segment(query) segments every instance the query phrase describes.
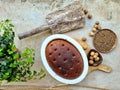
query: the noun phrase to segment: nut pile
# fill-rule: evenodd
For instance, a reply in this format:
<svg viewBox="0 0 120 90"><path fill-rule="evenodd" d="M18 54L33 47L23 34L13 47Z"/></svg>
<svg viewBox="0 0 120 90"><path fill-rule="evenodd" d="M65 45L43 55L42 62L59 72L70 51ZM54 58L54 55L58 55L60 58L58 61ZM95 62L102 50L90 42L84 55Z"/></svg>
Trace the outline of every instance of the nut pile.
<svg viewBox="0 0 120 90"><path fill-rule="evenodd" d="M90 31L89 36L93 37L96 31L98 30L102 30L101 25L100 27L99 21L96 21L93 27L91 33Z"/></svg>
<svg viewBox="0 0 120 90"><path fill-rule="evenodd" d="M103 60L102 57L96 50L92 49L91 49L88 55L88 61L90 66L96 66L100 64L101 64L102 60Z"/></svg>
<svg viewBox="0 0 120 90"><path fill-rule="evenodd" d="M102 30L101 25L100 27L99 21L96 21L92 29L92 30L89 34L89 36L93 37L96 31L98 30ZM87 9L83 9L85 15L87 15L88 19L92 19L93 15L90 13L89 13Z"/></svg>

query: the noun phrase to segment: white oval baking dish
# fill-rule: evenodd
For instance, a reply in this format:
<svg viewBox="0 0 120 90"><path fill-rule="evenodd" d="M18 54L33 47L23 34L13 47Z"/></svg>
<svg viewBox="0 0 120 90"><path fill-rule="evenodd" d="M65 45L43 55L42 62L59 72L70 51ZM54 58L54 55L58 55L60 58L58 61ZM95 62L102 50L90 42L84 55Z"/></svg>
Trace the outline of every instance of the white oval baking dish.
<svg viewBox="0 0 120 90"><path fill-rule="evenodd" d="M53 34L55 35L48 36L43 42L41 47L41 51L40 55L41 53L41 58L44 66L45 68L49 73L52 77L61 82L67 84L75 84L81 82L86 76L88 72L88 60L84 50L83 49L80 44L70 37L66 35L60 34ZM82 74L78 77L74 79L67 79L63 78L54 72L50 66L49 65L46 58L46 52L45 54L46 47L50 41L51 43L52 40L56 40L54 39L61 39L66 40L70 43L77 48L83 59L83 62L84 66Z"/></svg>

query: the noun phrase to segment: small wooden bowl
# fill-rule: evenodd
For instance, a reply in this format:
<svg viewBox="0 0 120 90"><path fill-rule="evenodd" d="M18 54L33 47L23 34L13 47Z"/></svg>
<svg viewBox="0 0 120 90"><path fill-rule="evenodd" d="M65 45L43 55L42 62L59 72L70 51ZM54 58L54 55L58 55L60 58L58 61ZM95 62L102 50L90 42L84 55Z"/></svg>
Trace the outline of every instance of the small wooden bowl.
<svg viewBox="0 0 120 90"><path fill-rule="evenodd" d="M92 51L99 54L98 55L98 57L101 59L99 61L95 61L93 58L94 64L89 64L89 66L97 66L101 64L103 60L103 59L100 53L94 49L91 49L88 54L87 57L88 57L88 63L90 59L89 58L90 58L90 54Z"/></svg>
<svg viewBox="0 0 120 90"><path fill-rule="evenodd" d="M99 31L95 34L93 41L93 44L96 50L102 53L107 53L111 51L116 47L117 43L117 36L112 30L108 29L103 29Z"/></svg>

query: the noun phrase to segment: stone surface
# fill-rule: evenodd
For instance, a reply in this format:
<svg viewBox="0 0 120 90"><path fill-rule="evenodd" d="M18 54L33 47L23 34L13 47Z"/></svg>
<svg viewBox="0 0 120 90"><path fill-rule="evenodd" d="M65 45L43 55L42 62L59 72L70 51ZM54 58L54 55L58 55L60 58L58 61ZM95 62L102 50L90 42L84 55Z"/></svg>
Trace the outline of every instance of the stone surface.
<svg viewBox="0 0 120 90"><path fill-rule="evenodd" d="M99 21L102 28L108 28L112 30L117 34L118 40L117 46L114 50L107 54L102 54L103 56L103 63L112 67L112 72L110 73L106 73L99 71L95 71L90 74L81 82L76 85L84 85L100 87L106 88L114 90L119 90L120 88L120 84L119 86L120 80L120 67L119 69L120 63L120 59L119 61L120 53L120 14L120 0L86 0L85 4L84 2L84 7L88 9L89 13L93 14L93 18L90 20L86 18L86 27L80 30L76 30L65 34L70 36L73 37L77 37L82 38L83 36L87 37L87 43L93 48L92 40L93 38L88 35L92 28L94 24L97 20ZM46 22L45 18L47 14L53 11L61 8L75 0L0 0L0 19L4 19L8 18L12 20L12 21L15 26L15 32L16 36L15 38L15 42L17 46L20 50L24 50L26 46L27 47L35 49L35 64L33 68L34 69L39 70L39 68L44 67L41 60L40 53L40 48L42 43L44 39L50 35L50 33L48 32L44 32L31 37L27 38L23 40L19 40L17 36L19 33L30 30L41 25L46 24ZM39 80L33 80L23 83L8 83L11 84L24 84L35 85L48 86L52 86L60 84L60 83L51 77L46 70L47 75L45 79ZM72 87L67 87L76 90L95 90L93 89L85 88L81 88L76 86L70 86Z"/></svg>

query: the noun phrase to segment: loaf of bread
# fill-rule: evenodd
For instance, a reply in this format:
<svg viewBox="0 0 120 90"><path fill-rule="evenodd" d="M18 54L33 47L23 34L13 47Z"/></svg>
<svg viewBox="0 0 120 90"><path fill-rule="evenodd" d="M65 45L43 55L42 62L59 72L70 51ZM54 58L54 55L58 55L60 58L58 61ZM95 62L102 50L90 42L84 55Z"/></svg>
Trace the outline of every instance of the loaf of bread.
<svg viewBox="0 0 120 90"><path fill-rule="evenodd" d="M65 40L61 39L57 39L52 41L47 45L46 50L46 56L48 63L54 72L60 76L67 79L74 79L78 77L82 74L84 66L82 57L80 53L76 48L76 47L72 45L72 44Z"/></svg>

